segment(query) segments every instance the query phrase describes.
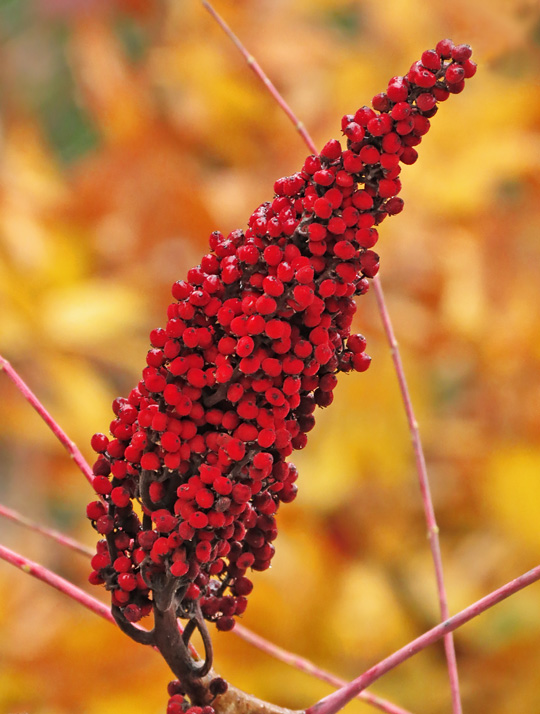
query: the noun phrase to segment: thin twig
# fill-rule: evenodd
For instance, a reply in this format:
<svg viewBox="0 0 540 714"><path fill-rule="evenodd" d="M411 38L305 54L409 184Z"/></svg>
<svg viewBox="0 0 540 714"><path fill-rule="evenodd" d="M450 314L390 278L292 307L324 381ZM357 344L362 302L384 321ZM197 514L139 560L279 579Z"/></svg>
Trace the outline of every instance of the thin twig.
<svg viewBox="0 0 540 714"><path fill-rule="evenodd" d="M68 581L52 572L46 568L5 547L0 544L0 558L47 584L64 593L77 602L114 625L117 625L109 608ZM214 700L213 704L216 714L232 714L239 711L249 714L302 714L301 712L297 712L263 702L230 685L228 691ZM202 681L206 686L216 673L210 672ZM198 654L190 642L189 649L194 657L198 658ZM175 621L178 625L178 634L181 635L183 630L176 619ZM150 634L148 630L141 629L141 633Z"/></svg>
<svg viewBox="0 0 540 714"><path fill-rule="evenodd" d="M263 84L274 99L290 120L308 147L314 154L318 153L314 143L304 125L295 114L266 74L255 59L247 50L241 41L208 1L202 0L202 4L231 40L244 57L248 65Z"/></svg>
<svg viewBox="0 0 540 714"><path fill-rule="evenodd" d="M69 548L74 551L90 557L94 555L95 551L81 543L58 531L38 524L32 520L26 517L14 510L0 504L0 516L4 517L28 529L41 534Z"/></svg>
<svg viewBox="0 0 540 714"><path fill-rule="evenodd" d="M240 624L237 622L232 632L242 639L275 658L303 672L311 675L335 687L342 687L347 684L345 680L320 668L308 659L288 651L278 646ZM362 699L386 714L411 714L411 712L391 702L366 691L359 692L358 698Z"/></svg>
<svg viewBox="0 0 540 714"><path fill-rule="evenodd" d="M423 634L375 665L344 687L324 698L306 710L305 714L335 714L339 711L360 692L391 670L438 640L443 638L445 634L455 630L495 605L540 579L540 565L506 584Z"/></svg>
<svg viewBox="0 0 540 714"><path fill-rule="evenodd" d="M49 427L54 434L66 449L76 464L91 485L93 478L92 470L76 445L66 434L49 413L36 396L7 360L0 355L0 369L3 369L7 375L24 397L38 413Z"/></svg>
<svg viewBox="0 0 540 714"><path fill-rule="evenodd" d="M386 303L380 279L376 276L373 282L377 304L389 346L405 410L414 452L418 478L424 510L436 580L441 620L446 621L449 617L448 601L445 587L438 526L436 520L423 448L417 421L415 415L399 349ZM450 631L443 638L451 690L453 714L462 714L462 708L454 640L453 636Z"/></svg>
<svg viewBox="0 0 540 714"><path fill-rule="evenodd" d="M272 643L238 623L234 627L233 633L268 654L302 671L336 687L344 686L346 681L318 667L309 660L288 651ZM33 531L41 533L60 544L90 557L94 555L94 551L75 540L55 530L42 527L15 511L0 504L0 515L5 517ZM387 714L411 714L410 712L388 701L368 692L361 692L359 697ZM192 652L196 656L196 652L192 648Z"/></svg>
<svg viewBox="0 0 540 714"><path fill-rule="evenodd" d="M0 544L0 558L13 565L28 574L42 581L58 590L93 612L114 624L115 622L109 607L70 582L41 565Z"/></svg>
<svg viewBox="0 0 540 714"><path fill-rule="evenodd" d="M305 710L305 714L335 714L369 685L391 670L440 639L448 632L452 632L505 599L534 583L540 580L540 565L539 565L499 588L423 634L372 667L356 679ZM108 607L68 581L53 573L46 568L5 547L0 545L0 558L59 590L80 604L114 624L114 620Z"/></svg>

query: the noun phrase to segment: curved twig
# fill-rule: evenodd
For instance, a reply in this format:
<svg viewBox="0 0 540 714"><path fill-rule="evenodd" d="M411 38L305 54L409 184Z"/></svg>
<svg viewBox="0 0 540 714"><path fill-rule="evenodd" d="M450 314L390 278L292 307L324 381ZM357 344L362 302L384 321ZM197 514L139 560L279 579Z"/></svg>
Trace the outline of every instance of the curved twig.
<svg viewBox="0 0 540 714"><path fill-rule="evenodd" d="M187 649L191 638L195 630L198 630L203 642L205 654L204 661L200 664L195 664L195 660L191 660L192 664L192 671L195 676L202 677L206 675L211 669L213 662L213 649L211 639L200 609L200 606L197 602L196 612L195 616L191 618L185 627L182 635L182 639Z"/></svg>
<svg viewBox="0 0 540 714"><path fill-rule="evenodd" d="M140 644L154 646L154 631L144 630L135 626L127 620L118 606L112 604L111 612L117 625L121 630L123 632L136 642Z"/></svg>

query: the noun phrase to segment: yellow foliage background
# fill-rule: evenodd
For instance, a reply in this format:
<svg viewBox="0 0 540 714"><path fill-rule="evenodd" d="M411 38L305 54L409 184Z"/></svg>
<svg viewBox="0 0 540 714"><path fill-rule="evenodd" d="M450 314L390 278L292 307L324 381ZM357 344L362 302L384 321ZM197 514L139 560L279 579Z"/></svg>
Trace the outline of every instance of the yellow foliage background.
<svg viewBox="0 0 540 714"><path fill-rule="evenodd" d="M308 150L232 45L197 2L182 0L1 0L0 5L0 89L2 112L0 183L0 348L90 459L89 435L108 428L111 399L133 387L143 366L150 329L163 324L171 284L199 261L211 230L243 227L253 208L271 196L274 179L298 170ZM473 45L479 71L463 93L442 105L421 147L419 163L403 171L405 211L381 227L382 275L422 432L440 528L451 611L456 611L538 563L540 488L540 8L535 0L386 0L273 0L216 4L321 145L339 134L340 117L365 103L443 36ZM409 435L373 295L361 299L355 327L366 335L373 364L366 374L344 376L331 408L321 412L307 448L293 458L300 471L298 499L280 511L280 534L272 570L259 575L243 624L348 679L437 622L437 601ZM122 714L163 712L169 674L158 658L67 598L0 562L0 711L12 714ZM540 711L540 606L536 585L459 630L456 640L465 711L469 714L531 714ZM92 490L12 384L0 374L0 501L92 545L96 539L83 515ZM283 705L304 708L331 689L267 657L229 633L215 635L217 669L235 684ZM442 714L451 710L442 646L434 646L380 680L374 690L419 714ZM106 594L86 584L88 566L83 558L1 521L0 540L104 598ZM348 710L368 713L370 706L356 701Z"/></svg>

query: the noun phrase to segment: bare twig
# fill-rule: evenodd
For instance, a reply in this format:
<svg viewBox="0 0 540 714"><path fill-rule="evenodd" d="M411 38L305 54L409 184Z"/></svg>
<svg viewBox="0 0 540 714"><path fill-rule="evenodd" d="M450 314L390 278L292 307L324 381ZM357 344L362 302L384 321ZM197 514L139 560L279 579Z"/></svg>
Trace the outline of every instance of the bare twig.
<svg viewBox="0 0 540 714"><path fill-rule="evenodd" d="M8 361L0 355L0 369L4 370L11 381L12 381L23 396L38 413L49 427L54 434L66 449L76 464L91 485L93 478L92 470L76 445L67 435L64 431L57 423Z"/></svg>
<svg viewBox="0 0 540 714"><path fill-rule="evenodd" d="M224 20L212 6L208 1L202 0L202 4L239 50L252 70L265 86L267 90L271 95L290 120L312 153L318 153L313 141L302 122L298 118L252 55L247 50L241 41L234 33Z"/></svg>
<svg viewBox="0 0 540 714"><path fill-rule="evenodd" d="M28 574L42 581L58 590L83 606L107 620L113 623L115 622L109 607L67 580L57 575L45 567L21 555L0 544L0 558L13 565Z"/></svg>
<svg viewBox="0 0 540 714"><path fill-rule="evenodd" d="M536 566L528 572L509 582L433 628L409 643L372 667L356 679L305 710L305 714L335 714L369 685L391 670L440 639L448 632L452 632L505 599L534 583L540 580L540 566ZM0 558L10 563L24 572L33 576L52 586L110 622L115 623L108 607L68 581L53 573L46 568L5 547L0 545ZM268 711L280 710L268 704Z"/></svg>
<svg viewBox="0 0 540 714"><path fill-rule="evenodd" d="M375 665L344 687L324 698L306 710L305 714L335 714L339 711L361 691L385 674L427 647L445 636L448 632L452 632L500 602L535 582L540 580L540 565L506 584L423 634Z"/></svg>
<svg viewBox="0 0 540 714"><path fill-rule="evenodd" d="M337 687L343 686L346 681L322 669L307 659L286 650L272 643L238 623L234 627L233 633L259 649L293 667ZM60 544L90 557L95 553L82 544L55 530L42 527L13 510L0 505L0 514L29 529L43 534ZM380 697L369 692L360 692L359 697L387 714L411 714L410 712ZM189 646L192 654L197 659L197 653L190 642ZM120 624L116 618L116 624Z"/></svg>
<svg viewBox="0 0 540 714"><path fill-rule="evenodd" d="M441 620L447 620L449 616L448 601L444 581L443 569L438 526L436 520L423 448L417 421L415 415L397 342L379 277L377 275L373 280L375 294L379 311L387 339L390 346L391 354L405 410L413 447L419 484L423 504L436 580ZM458 672L454 642L452 633L448 632L443 638L451 690L453 714L462 714Z"/></svg>
<svg viewBox="0 0 540 714"><path fill-rule="evenodd" d="M336 687L343 687L347 681L320 668L308 659L284 649L265 639L237 622L232 632L244 640L273 657L300 670ZM409 711L385 699L366 691L362 691L357 696L386 714L411 714Z"/></svg>
<svg viewBox="0 0 540 714"><path fill-rule="evenodd" d="M0 516L4 517L28 529L41 534L83 555L91 557L94 555L95 551L81 543L58 531L38 524L14 510L0 504Z"/></svg>

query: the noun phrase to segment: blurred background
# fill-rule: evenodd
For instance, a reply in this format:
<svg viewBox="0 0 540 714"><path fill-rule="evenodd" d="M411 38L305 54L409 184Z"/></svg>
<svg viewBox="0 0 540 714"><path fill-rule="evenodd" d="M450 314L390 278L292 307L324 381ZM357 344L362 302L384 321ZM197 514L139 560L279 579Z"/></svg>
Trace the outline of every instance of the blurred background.
<svg viewBox="0 0 540 714"><path fill-rule="evenodd" d="M273 180L298 170L309 151L233 46L198 2L137 0L1 0L0 5L0 349L89 458L90 434L108 429L111 399L129 392L144 365L150 329L163 325L172 283L200 260L210 231L243 227L256 205L272 197ZM540 10L537 0L378 1L271 0L226 2L215 3L321 145L339 133L341 115L362 106L443 36L471 44L480 69L462 94L443 104L421 148L418 164L403 170L404 213L383 224L380 241L381 273L422 432L440 528L451 612L455 612L539 562L540 448ZM258 575L243 623L276 643L350 679L438 621L436 592L409 434L373 294L360 299L355 328L366 335L373 364L366 374L344 375L331 409L321 411L306 450L292 456L300 471L298 499L280 511L280 534L272 570ZM10 714L115 714L164 712L169 673L158 657L58 593L0 561L0 711ZM63 450L7 378L0 374L0 502L93 546L96 538L83 514L93 492ZM465 711L469 714L527 714L540 711L540 590L535 585L459 630L456 640ZM230 633L215 633L216 669L236 685L284 706L305 708L331 688L260 653ZM442 646L434 646L383 678L374 689L417 714L442 714L451 711ZM105 593L88 585L86 560L2 520L0 540L105 599ZM349 711L374 711L359 701Z"/></svg>

